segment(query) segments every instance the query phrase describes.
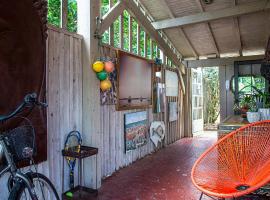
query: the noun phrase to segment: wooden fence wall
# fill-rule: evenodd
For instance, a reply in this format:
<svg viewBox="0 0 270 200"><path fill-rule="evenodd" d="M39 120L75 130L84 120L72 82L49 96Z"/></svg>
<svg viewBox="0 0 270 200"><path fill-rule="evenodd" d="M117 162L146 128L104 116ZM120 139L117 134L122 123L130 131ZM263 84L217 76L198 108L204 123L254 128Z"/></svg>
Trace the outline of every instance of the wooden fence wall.
<svg viewBox="0 0 270 200"><path fill-rule="evenodd" d="M147 144L135 150L125 153L124 132L124 114L132 112L140 111L142 110L115 111L115 105L105 105L101 107L101 134L102 132L101 141L101 147L100 151L101 155L101 174L103 178L109 176L120 168L127 166L137 160L159 149L160 148L155 149L153 143L149 140ZM179 107L178 118L179 120L172 122L166 122L166 132L165 141L164 145L168 145L184 137L184 120L183 113L184 115L183 104L183 94L181 90L178 97L166 97L167 104L170 102L177 102ZM149 118L149 126L152 121L167 121L168 113L168 108L166 112L167 113L153 114L151 107L150 109L147 109ZM107 56L115 57L115 49L107 46L103 48L103 53ZM164 68L162 71L164 78ZM179 82L179 88L181 87Z"/></svg>
<svg viewBox="0 0 270 200"><path fill-rule="evenodd" d="M61 152L64 146L64 141L68 133L72 130L82 131L82 57L81 53L82 47L82 37L76 34L72 34L61 29L49 27L49 36L47 42L47 100L49 105L48 110L48 160L38 165L38 171L44 174L51 179L53 183L56 187L59 194L68 188L69 172L66 162L63 163ZM136 150L126 153L124 151L124 114L140 110L118 111L115 110L115 105L101 106L101 132L99 148L99 152L101 159L101 170L103 178L110 175L122 167L127 166L133 162L155 151L153 143L149 140L146 145ZM166 102L173 101L177 101L180 109L178 121L166 124L166 140L163 146L170 144L183 137L184 137L183 128L184 128L183 119L183 95L180 91L179 97L168 97ZM166 114L153 114L152 109L148 109L149 121L149 126L152 121L165 119ZM6 186L7 176L0 181L0 188L1 198L7 199L8 194ZM109 49L107 53L113 54L115 52Z"/></svg>

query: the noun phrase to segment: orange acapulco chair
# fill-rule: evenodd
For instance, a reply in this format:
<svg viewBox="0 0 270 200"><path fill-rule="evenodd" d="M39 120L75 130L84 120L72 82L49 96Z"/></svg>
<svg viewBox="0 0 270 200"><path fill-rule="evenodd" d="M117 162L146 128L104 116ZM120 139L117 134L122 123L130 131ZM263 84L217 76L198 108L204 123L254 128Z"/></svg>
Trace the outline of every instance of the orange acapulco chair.
<svg viewBox="0 0 270 200"><path fill-rule="evenodd" d="M245 126L232 132L218 141L218 142L201 155L194 165L191 174L192 182L202 193L200 197L200 200L202 199L203 195L220 199L231 198L235 199L236 198L251 193L270 182L270 120L256 122Z"/></svg>

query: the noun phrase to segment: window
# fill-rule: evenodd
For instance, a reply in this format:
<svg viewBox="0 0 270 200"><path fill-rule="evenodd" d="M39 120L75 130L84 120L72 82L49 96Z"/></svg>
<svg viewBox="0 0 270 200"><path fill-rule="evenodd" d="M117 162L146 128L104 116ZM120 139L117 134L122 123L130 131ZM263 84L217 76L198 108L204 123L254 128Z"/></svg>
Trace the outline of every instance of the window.
<svg viewBox="0 0 270 200"><path fill-rule="evenodd" d="M57 27L61 27L61 0L48 0L48 23ZM68 4L67 23L67 30L71 32L77 32L77 1L75 0L68 0Z"/></svg>
<svg viewBox="0 0 270 200"><path fill-rule="evenodd" d="M257 93L257 91L259 91L264 92L266 88L266 81L264 77L259 75L240 75L242 76L238 76L238 90L239 100L241 100L244 96L249 95L253 95ZM235 92L235 77L233 77L231 83L232 87L232 91Z"/></svg>

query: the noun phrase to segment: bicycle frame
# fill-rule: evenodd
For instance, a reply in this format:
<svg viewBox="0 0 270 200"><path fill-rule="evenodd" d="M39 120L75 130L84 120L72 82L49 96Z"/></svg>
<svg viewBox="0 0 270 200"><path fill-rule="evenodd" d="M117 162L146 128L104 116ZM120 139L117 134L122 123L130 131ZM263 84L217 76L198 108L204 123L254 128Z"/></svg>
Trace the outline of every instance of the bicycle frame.
<svg viewBox="0 0 270 200"><path fill-rule="evenodd" d="M34 188L34 185L30 179L24 174L18 171L18 170L14 162L11 154L5 141L5 137L0 135L0 148L1 146L3 150L3 154L6 160L7 166L1 171L0 172L0 178L5 174L9 172L10 172L12 179L18 181L22 181L26 186L32 199L34 200L38 199L37 198Z"/></svg>

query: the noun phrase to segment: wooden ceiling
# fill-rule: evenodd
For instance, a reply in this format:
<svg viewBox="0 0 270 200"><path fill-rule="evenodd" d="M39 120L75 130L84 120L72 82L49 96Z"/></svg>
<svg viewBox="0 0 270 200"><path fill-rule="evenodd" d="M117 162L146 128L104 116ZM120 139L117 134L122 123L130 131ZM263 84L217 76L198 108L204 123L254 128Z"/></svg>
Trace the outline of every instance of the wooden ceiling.
<svg viewBox="0 0 270 200"><path fill-rule="evenodd" d="M265 9L260 11L250 13L237 16L208 21L200 23L190 24L179 27L164 28L163 30L184 58L201 57L212 55L214 54L221 57L227 57L243 55L250 55L263 54L265 50L270 32L270 9ZM216 11L220 11L238 6L257 3L259 1L263 3L269 4L269 1L257 0L215 0L210 4L207 5L200 0L139 0L152 16L155 21L159 21L194 15L200 13Z"/></svg>

